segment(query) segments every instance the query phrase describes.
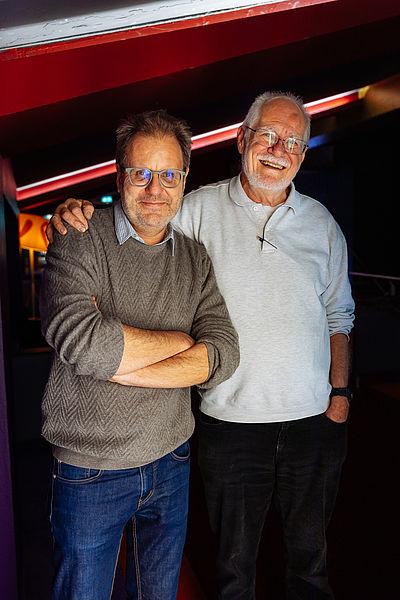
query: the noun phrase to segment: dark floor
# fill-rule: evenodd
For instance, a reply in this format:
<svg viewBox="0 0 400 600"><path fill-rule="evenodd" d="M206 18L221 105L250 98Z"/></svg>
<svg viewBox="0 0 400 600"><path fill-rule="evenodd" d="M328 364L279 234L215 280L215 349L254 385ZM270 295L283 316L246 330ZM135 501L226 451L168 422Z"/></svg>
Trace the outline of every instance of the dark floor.
<svg viewBox="0 0 400 600"><path fill-rule="evenodd" d="M400 504L396 481L400 471L397 432L400 419L400 382L391 382L389 377L362 378L354 398L349 427L349 447L335 513L329 529L329 567L331 580L337 600L388 600L398 597L398 569L400 564L398 508ZM19 525L19 575L21 600L48 600L51 580L51 544L47 518L48 476L51 458L48 447L39 440L19 443L15 454L16 476L17 518ZM213 547L205 510L202 486L195 460L192 471L191 505L187 545L185 554L207 598L213 598ZM257 599L283 600L283 579L282 546L278 521L275 514L271 514L266 524L264 537L261 546L258 566ZM196 456L196 435L191 446ZM115 597L122 598L121 594L116 592Z"/></svg>

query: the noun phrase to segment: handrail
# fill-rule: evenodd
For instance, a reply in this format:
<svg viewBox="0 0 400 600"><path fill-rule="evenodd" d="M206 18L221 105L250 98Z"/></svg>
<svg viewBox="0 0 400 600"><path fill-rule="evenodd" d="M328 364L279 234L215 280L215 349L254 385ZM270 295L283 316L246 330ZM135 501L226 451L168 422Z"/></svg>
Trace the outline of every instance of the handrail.
<svg viewBox="0 0 400 600"><path fill-rule="evenodd" d="M400 281L400 277L398 276L391 276L375 274L366 273L354 272L350 271L349 274L350 275L363 277L367 277L375 279L385 279L397 281Z"/></svg>

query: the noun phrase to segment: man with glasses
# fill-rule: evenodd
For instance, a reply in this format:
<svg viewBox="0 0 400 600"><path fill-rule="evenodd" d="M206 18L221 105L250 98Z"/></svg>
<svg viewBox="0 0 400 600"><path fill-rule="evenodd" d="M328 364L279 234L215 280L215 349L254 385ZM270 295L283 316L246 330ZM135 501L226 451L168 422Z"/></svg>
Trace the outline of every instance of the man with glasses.
<svg viewBox="0 0 400 600"><path fill-rule="evenodd" d="M53 446L54 461L51 518L56 568L52 599L57 600L109 600L123 529L129 524L128 546L135 565L129 571L129 598L175 600L186 529L189 468L189 440L195 423L191 412L190 385L206 389L221 383L233 373L239 362L237 337L215 279L212 265L204 247L174 230L170 223L180 206L189 165L191 138L186 124L162 111L139 114L126 120L117 131L117 184L122 202L95 214L85 235L71 231L67 237L58 236L49 248L41 295L42 329L55 354L43 402L43 435Z"/></svg>
<svg viewBox="0 0 400 600"><path fill-rule="evenodd" d="M230 180L201 188L187 195L175 223L189 236L204 243L213 261L218 282L239 335L242 362L232 378L213 389L203 391L199 424L199 455L211 524L217 538L217 584L219 600L254 600L257 553L265 518L272 501L276 504L282 519L287 568L286 583L288 600L325 600L334 598L326 575L326 531L333 509L346 448L346 423L351 393L348 387L349 349L348 337L352 327L354 306L347 274L347 251L343 234L331 215L319 202L296 191L293 180L304 159L310 132L310 118L300 100L292 94L264 93L256 98L238 132L237 145L242 158L242 172ZM70 224L85 228L87 223L79 208L89 217L92 209L85 203L74 201L67 204L75 215L61 205L57 211ZM59 214L51 222L64 232Z"/></svg>

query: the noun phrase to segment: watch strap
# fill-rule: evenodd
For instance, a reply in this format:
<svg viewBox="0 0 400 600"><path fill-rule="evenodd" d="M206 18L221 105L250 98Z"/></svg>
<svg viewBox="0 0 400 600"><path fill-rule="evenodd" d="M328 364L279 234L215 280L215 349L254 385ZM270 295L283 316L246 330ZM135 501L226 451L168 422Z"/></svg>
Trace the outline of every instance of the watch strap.
<svg viewBox="0 0 400 600"><path fill-rule="evenodd" d="M349 401L352 399L352 393L350 388L348 387L332 387L330 394L330 397L335 396L342 396L346 397Z"/></svg>

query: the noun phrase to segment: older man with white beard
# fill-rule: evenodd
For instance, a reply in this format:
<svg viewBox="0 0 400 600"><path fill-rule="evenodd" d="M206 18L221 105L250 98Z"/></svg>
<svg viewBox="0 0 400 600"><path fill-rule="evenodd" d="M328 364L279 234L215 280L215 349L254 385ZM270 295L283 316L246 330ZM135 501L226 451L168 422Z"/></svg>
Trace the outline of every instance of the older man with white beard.
<svg viewBox="0 0 400 600"><path fill-rule="evenodd" d="M231 180L203 187L187 195L175 223L185 234L203 243L212 258L219 286L224 296L240 340L241 364L233 376L213 389L203 390L199 426L199 461L203 477L211 525L217 539L217 585L219 600L254 600L255 594L256 558L265 518L273 497L281 515L287 562L287 599L292 600L324 600L334 598L327 578L326 555L326 531L333 509L346 450L346 424L351 394L348 387L349 353L348 337L352 327L354 306L348 279L346 242L338 225L330 214L319 202L296 191L292 182L305 156L310 129L310 119L301 101L293 95L279 92L263 94L256 98L238 132L238 148L242 158L242 172ZM60 216L73 225L86 227L86 222L79 210L82 201L69 201L59 207L51 223L65 233ZM90 218L91 208L84 202L83 211Z"/></svg>

